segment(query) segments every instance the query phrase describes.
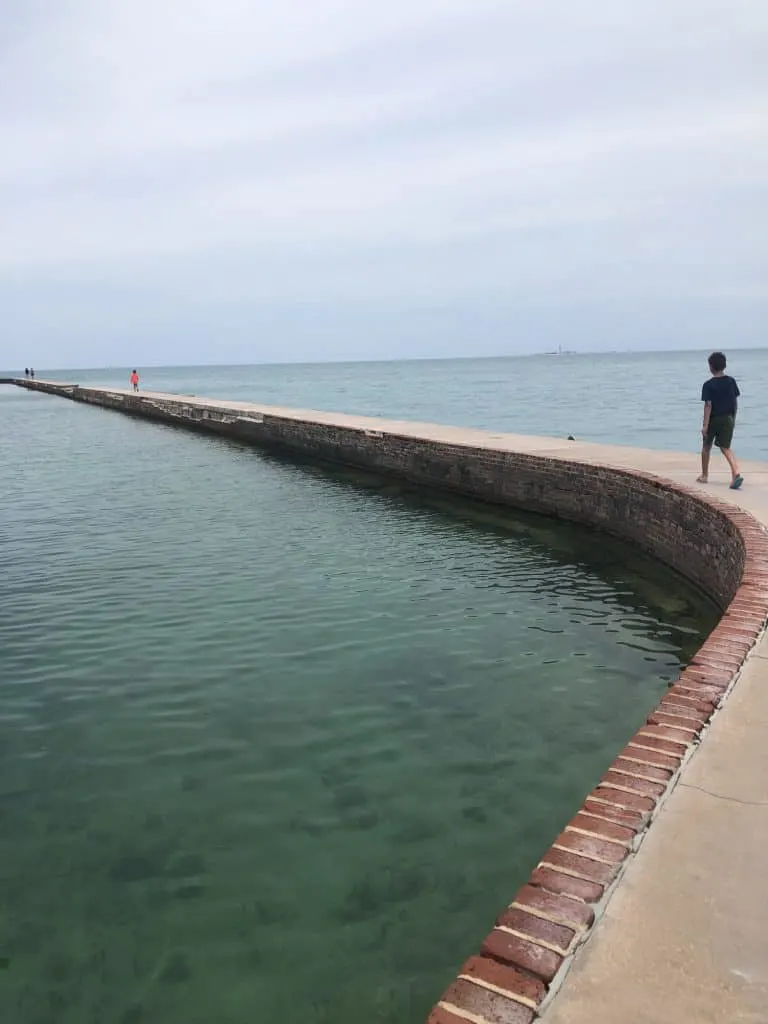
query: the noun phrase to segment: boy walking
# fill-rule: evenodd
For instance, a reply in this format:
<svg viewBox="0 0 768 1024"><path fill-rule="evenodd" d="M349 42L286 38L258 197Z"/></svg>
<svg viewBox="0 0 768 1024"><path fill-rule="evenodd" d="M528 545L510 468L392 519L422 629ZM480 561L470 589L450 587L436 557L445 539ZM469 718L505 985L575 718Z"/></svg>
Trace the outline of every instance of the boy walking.
<svg viewBox="0 0 768 1024"><path fill-rule="evenodd" d="M139 392L139 376L135 368L130 375L130 382L132 386L134 392Z"/></svg>
<svg viewBox="0 0 768 1024"><path fill-rule="evenodd" d="M730 487L735 490L741 487L743 480L731 447L740 392L736 380L725 374L726 358L722 352L715 352L708 358L709 367L712 377L704 383L702 390L702 400L705 404L702 432L703 442L701 458L702 473L696 480L700 483L707 483L711 451L713 443L720 448L730 468L732 477Z"/></svg>

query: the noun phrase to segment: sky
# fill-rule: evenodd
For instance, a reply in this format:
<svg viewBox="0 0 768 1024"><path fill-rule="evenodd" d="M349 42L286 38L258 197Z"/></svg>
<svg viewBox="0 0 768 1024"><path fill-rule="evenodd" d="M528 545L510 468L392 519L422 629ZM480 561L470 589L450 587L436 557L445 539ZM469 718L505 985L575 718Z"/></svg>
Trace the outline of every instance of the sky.
<svg viewBox="0 0 768 1024"><path fill-rule="evenodd" d="M0 0L0 366L49 368L520 354L562 348L582 351L763 346L768 342L768 3L761 0L479 0L151 0Z"/></svg>

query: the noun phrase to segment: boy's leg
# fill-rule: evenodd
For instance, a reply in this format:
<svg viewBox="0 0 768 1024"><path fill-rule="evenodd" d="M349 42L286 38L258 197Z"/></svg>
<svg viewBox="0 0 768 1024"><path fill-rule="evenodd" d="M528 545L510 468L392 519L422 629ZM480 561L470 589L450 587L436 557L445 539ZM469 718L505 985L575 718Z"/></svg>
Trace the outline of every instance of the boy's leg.
<svg viewBox="0 0 768 1024"><path fill-rule="evenodd" d="M734 417L725 418L717 435L716 442L720 448L731 470L731 487L738 487L741 479L737 462L731 447L734 430Z"/></svg>
<svg viewBox="0 0 768 1024"><path fill-rule="evenodd" d="M723 448L722 453L728 463L731 470L732 478L733 483L739 476L739 470L736 458L733 452L730 448Z"/></svg>
<svg viewBox="0 0 768 1024"><path fill-rule="evenodd" d="M701 459L702 473L696 482L705 483L708 481L708 474L711 452L711 445L705 442L702 448Z"/></svg>

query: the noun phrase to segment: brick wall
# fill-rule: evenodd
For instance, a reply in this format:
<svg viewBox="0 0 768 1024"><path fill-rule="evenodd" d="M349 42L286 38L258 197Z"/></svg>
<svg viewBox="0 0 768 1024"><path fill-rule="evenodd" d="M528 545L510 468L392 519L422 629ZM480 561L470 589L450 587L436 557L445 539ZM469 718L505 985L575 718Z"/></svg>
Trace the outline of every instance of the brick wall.
<svg viewBox="0 0 768 1024"><path fill-rule="evenodd" d="M743 571L744 548L740 532L725 512L673 484L635 472L528 454L450 444L391 433L270 415L257 416L225 411L213 404L204 406L141 395L123 395L91 389L75 389L69 397L136 415L244 440L266 449L289 452L324 461L366 469L419 484L592 525L630 541L664 561L706 591L724 608L733 596ZM33 386L42 391L51 387L36 380Z"/></svg>

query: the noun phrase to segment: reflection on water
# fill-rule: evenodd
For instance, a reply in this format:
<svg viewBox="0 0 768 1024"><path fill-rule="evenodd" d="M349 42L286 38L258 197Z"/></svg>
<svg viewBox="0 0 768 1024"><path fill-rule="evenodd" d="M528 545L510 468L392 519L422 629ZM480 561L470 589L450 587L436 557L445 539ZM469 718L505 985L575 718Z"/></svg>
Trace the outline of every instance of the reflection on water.
<svg viewBox="0 0 768 1024"><path fill-rule="evenodd" d="M412 492L386 481L282 463L237 446L10 389L0 392L0 548L3 569L0 596L0 990L4 1019L19 1024L243 1024L279 1018L324 1024L366 1021L418 1024L452 972L479 941L552 838L715 621L715 609L680 580L616 542L559 523Z"/></svg>

